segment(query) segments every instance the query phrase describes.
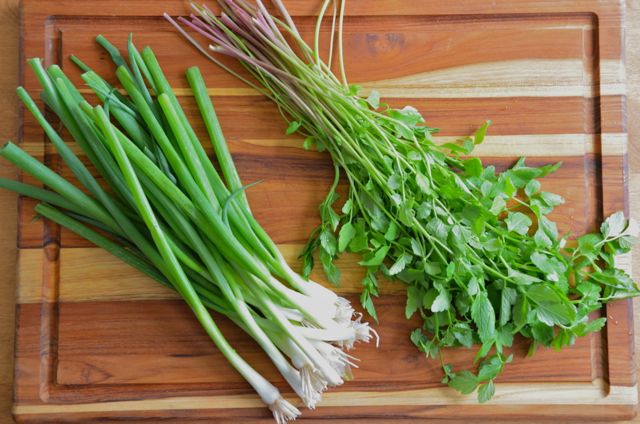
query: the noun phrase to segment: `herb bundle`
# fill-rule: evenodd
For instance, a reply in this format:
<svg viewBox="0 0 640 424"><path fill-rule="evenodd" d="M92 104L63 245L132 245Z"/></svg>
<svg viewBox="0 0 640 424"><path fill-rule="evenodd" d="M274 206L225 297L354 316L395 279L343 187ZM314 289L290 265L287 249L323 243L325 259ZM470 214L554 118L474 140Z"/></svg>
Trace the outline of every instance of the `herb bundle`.
<svg viewBox="0 0 640 424"><path fill-rule="evenodd" d="M590 319L589 315L608 301L639 295L638 288L627 274L615 266L615 256L629 251L637 230L620 211L607 219L597 233L580 236L575 244L567 243L568 235L559 235L556 225L546 216L564 200L558 195L541 190L539 179L556 170L561 164L531 167L521 158L510 169L499 173L476 157L470 157L476 144L482 143L490 122L483 124L473 136L455 143L435 144L433 137L436 130L427 126L422 115L410 106L398 110L380 102L380 95L374 91L366 98L358 96L359 87L347 84L342 49L342 32L345 1L324 0L317 20L313 49L305 42L281 0L272 0L281 17L273 16L259 0L254 5L244 0L217 0L222 13L218 16L205 6L194 4L191 19L166 17L201 53L275 102L289 124L287 134L297 132L305 136L304 147L328 152L335 166L335 178L327 196L320 206L321 221L302 253L305 276L314 265L314 252L319 250L319 259L330 281L338 285L340 273L333 260L345 251L361 254L360 264L368 270L362 284L361 304L377 320L373 299L378 295L378 278L382 276L407 283L406 318L419 314L424 324L411 333L411 341L429 357L437 358L444 347L480 345L476 357L479 372L455 371L443 362L444 382L466 394L477 389L480 402L492 398L495 378L512 358L505 350L518 334L531 340L530 354L540 345L560 348L571 345L576 338L601 329L606 318ZM331 4L333 11L329 57L325 63L319 56L320 25ZM251 75L249 79L224 66L215 53L236 58ZM336 188L341 177L349 182L348 196L340 206ZM336 77L329 67L336 49L341 77Z"/></svg>
<svg viewBox="0 0 640 424"><path fill-rule="evenodd" d="M326 387L342 385L356 359L346 352L358 341L369 341L375 333L355 313L349 302L319 284L304 279L289 268L274 243L254 219L238 175L199 70L190 67L187 77L221 169L220 174L209 160L150 48L138 52L130 37L128 45L128 63L118 50L100 35L97 40L111 55L117 67L116 74L126 93L126 97L78 59L71 57L84 71L82 78L102 103L97 106L90 105L57 65L45 69L39 58L28 61L42 86L42 100L56 114L106 184L101 184L42 114L24 88L18 88L18 95L37 120L81 186L74 185L10 142L0 150L0 155L43 183L47 189L0 178L0 186L42 201L36 208L37 213L77 233L180 294L218 348L270 408L277 422L282 423L299 415L298 409L283 398L278 389L255 370L227 342L208 309L224 314L258 343L306 407L314 408Z"/></svg>

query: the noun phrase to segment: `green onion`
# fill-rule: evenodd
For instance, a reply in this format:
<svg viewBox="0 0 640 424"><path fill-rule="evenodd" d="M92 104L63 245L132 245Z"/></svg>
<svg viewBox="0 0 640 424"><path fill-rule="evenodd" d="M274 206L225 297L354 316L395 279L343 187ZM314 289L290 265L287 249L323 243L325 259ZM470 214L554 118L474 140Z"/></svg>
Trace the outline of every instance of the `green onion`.
<svg viewBox="0 0 640 424"><path fill-rule="evenodd" d="M270 409L279 424L294 418L301 412L285 399L278 390L237 353L222 334L209 310L224 314L258 343L305 406L314 409L327 387L343 384L356 360L343 351L359 341L367 342L377 334L354 311L349 302L324 287L297 274L287 265L274 243L254 218L244 193L251 185L242 185L199 71L191 67L187 75L222 171L220 175L209 160L150 48L138 52L131 38L127 44L129 63L117 48L102 37L98 37L99 44L106 48L117 67L116 74L125 91L124 95L79 59L71 58L84 72L82 78L95 93L100 103L94 107L88 103L61 69L54 65L45 70L40 60L32 59L30 63L40 82L44 102L60 119L100 175L93 175L48 122L25 90L18 87L18 95L43 129L66 165L77 178L81 187L77 187L10 142L0 150L0 155L40 181L46 189L0 178L0 187L43 201L36 208L37 213L93 242L146 275L177 292L189 306L205 331L230 363L246 380ZM107 184L99 184L98 176Z"/></svg>

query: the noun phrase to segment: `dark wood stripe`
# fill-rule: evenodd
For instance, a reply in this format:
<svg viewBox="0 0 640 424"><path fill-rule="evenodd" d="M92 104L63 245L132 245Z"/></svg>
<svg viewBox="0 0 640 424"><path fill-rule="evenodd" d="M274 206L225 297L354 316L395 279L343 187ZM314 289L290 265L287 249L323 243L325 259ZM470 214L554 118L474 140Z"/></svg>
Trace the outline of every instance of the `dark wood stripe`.
<svg viewBox="0 0 640 424"><path fill-rule="evenodd" d="M346 19L344 36L346 69L351 82L373 81L400 77L424 72L483 63L520 60L553 59L582 59L590 61L584 50L593 40L585 40L585 28L595 25L589 15L557 16L551 17L527 16L497 19L465 16L450 19L425 16L355 17ZM137 25L136 42L139 46L151 45L162 62L163 68L174 87L189 87L184 77L185 66L183 52L189 48L162 19L123 19L116 26L111 18L91 21L56 19L56 26L64 31L63 64L71 75L78 76L79 71L68 58L69 53L82 52L82 58L101 74L109 76L110 82L115 80L112 74L113 65L108 57L95 43L96 26L104 27L101 33L119 47L125 47L129 27ZM210 87L245 87L242 83L199 55L192 54L189 65L201 66ZM302 18L297 24L305 40L312 45L315 18ZM328 57L328 50L330 21L327 21L321 46L324 46L323 57ZM233 60L224 60L236 70L242 70ZM376 34L371 33L371 27L376 27Z"/></svg>
<svg viewBox="0 0 640 424"><path fill-rule="evenodd" d="M150 395L170 396L172 392L166 390L169 384L179 387L181 396L222 393L251 393L251 389L224 359L197 324L188 308L180 301L146 301L142 302L97 302L60 304L60 317L57 338L57 384L50 388L51 401L64 402L72 399L81 386L87 402L99 400L125 400ZM407 390L437 386L441 370L437 362L428 360L409 343L408 334L419 322L404 319L404 296L387 296L376 302L382 321L376 328L380 334L385 354L380 356L374 345L359 345L351 353L361 359L360 368L354 371L356 380L332 391ZM513 350L516 359L501 377L501 382L541 382L549 380L566 382L591 381L590 341L582 338L574 347L560 353L542 348L534 358L525 359L527 347L520 341ZM259 371L285 391L284 383L264 354L241 332L225 319L215 316L223 332L233 345ZM25 329L18 351L19 364L28 364L40 353L33 343L40 321L39 304L21 305L19 313L20 324ZM467 366L475 351L457 349L446 352L445 360L458 368ZM561 356L567 365L560 373L549 366L549 361L555 361ZM35 401L33 389L19 391L21 402ZM25 377L30 375L27 367Z"/></svg>
<svg viewBox="0 0 640 424"><path fill-rule="evenodd" d="M247 192L255 215L265 229L277 243L290 243L303 242L318 222L317 206L326 194L333 177L333 169L328 158L322 154L296 149L262 147L232 143L231 147L236 151L235 158L241 177L245 182L264 181ZM537 166L562 161L563 165L557 172L545 178L543 188L547 191L555 192L565 197L566 203L557 208L552 217L563 231L571 231L575 234L582 234L596 229L597 217L585 213L585 211L596 211L599 200L598 194L585 187L585 180L595 187L599 185L598 169L600 156L589 155L584 157L542 158L529 158L528 163ZM28 200L23 204L20 217L21 227L20 248L42 247L41 224L32 220L35 202ZM63 229L62 242L63 247L78 247L91 245ZM512 165L517 158L483 158L485 164L494 164L501 171ZM63 176L73 179L69 171L65 170ZM346 186L342 184L340 192L346 194Z"/></svg>
<svg viewBox="0 0 640 424"><path fill-rule="evenodd" d="M472 133L487 119L491 119L493 123L488 132L493 135L551 134L593 134L602 131L608 133L626 133L626 122L618 116L623 115L625 98L621 96L605 96L598 101L580 97L538 97L451 99L386 99L391 106L401 108L409 104L421 112L429 125L440 129L439 135L450 136L461 136ZM279 116L275 106L265 98L249 96L238 97L214 96L213 101L227 140L302 140L295 136L285 137L287 122ZM203 142L208 144L208 137L195 103L191 97L184 97L180 100L192 125ZM41 130L34 122L24 126L24 139L31 143L43 139ZM72 138L61 128L61 135L68 140ZM597 118L600 110L603 116L602 122ZM90 102L94 101L93 96L86 96Z"/></svg>

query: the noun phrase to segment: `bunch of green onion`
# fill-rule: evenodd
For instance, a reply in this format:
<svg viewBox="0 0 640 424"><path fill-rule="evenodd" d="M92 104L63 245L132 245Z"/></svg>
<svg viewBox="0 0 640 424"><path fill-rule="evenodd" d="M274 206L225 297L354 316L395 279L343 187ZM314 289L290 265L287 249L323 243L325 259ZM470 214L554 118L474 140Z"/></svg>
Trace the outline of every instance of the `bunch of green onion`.
<svg viewBox="0 0 640 424"><path fill-rule="evenodd" d="M219 174L207 156L150 48L138 52L130 37L128 45L128 62L114 46L99 35L98 41L110 54L117 67L116 73L126 96L76 58L71 59L84 70L82 78L100 100L100 105L92 106L57 65L44 68L40 59L28 60L42 87L41 99L54 112L101 177L99 181L47 120L22 86L17 91L26 108L31 112L81 186L74 185L9 141L0 151L0 155L43 183L44 188L4 179L0 180L0 186L41 201L35 209L38 214L76 233L108 251L147 275L177 292L190 307L204 329L227 359L255 390L280 424L301 414L298 409L283 398L278 389L255 370L227 342L208 310L213 310L228 317L256 341L265 352L305 406L314 409L326 387L342 385L356 359L345 352L358 341L368 342L375 334L345 299L315 282L304 279L289 267L274 243L254 218L228 148L199 70L191 67L186 74L221 169Z"/></svg>

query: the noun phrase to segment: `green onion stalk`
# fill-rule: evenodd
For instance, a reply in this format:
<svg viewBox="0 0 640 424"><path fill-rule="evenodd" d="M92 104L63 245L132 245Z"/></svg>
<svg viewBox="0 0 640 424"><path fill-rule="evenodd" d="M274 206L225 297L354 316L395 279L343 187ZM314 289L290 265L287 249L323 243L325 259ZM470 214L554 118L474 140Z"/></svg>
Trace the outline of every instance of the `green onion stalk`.
<svg viewBox="0 0 640 424"><path fill-rule="evenodd" d="M615 256L629 251L638 229L619 212L606 219L597 233L587 234L569 242L547 215L564 200L557 194L543 191L539 179L557 170L560 165L528 166L523 157L503 173L470 154L476 145L483 142L490 122L486 121L473 135L452 143L438 144L434 136L437 130L428 126L420 113L410 105L398 110L380 101L380 95L373 90L367 97L359 96L360 87L347 82L342 41L346 0L320 1L312 48L303 38L281 0L272 0L278 15L271 14L261 1L218 0L216 13L204 5L192 3L193 13L190 17L164 17L207 58L273 101L288 124L287 134L300 133L305 148L328 152L335 167L335 177L320 208L321 223L313 232L303 254L303 276L311 271L317 251L328 280L338 285L340 273L333 261L343 252L358 253L367 272L362 284L361 305L377 320L374 299L379 293L378 278L401 280L407 284L406 318L419 314L424 324L411 333L411 341L430 358L440 357L445 375L443 382L466 394L478 389L479 401L487 401L494 393L494 379L511 360L508 350L517 334L531 340L531 354L539 345L560 348L573 344L575 339L603 328L605 317L592 317L608 301L637 296L640 292L630 276L615 265ZM478 345L478 372L456 372L444 361L441 348ZM320 31L324 18L331 13L330 42L326 62L320 55ZM220 60L221 55L236 59L248 72L238 73ZM337 188L341 180L349 185L347 198L338 203ZM339 77L330 70L336 56Z"/></svg>
<svg viewBox="0 0 640 424"><path fill-rule="evenodd" d="M231 155L199 69L190 67L186 74L221 171L214 167L170 86L153 52L149 47L138 52L130 36L127 48L127 58L101 35L96 39L111 56L117 68L115 74L123 89L113 86L76 57L71 58L83 71L82 78L98 99L99 105L90 104L57 64L45 68L40 58L28 61L40 83L42 100L55 114L99 175L95 177L43 114L24 88L18 87L18 96L40 125L77 182L70 182L9 141L0 151L0 155L42 183L44 188L0 178L0 186L41 201L35 209L38 214L78 234L179 294L191 309L203 328L230 363L254 389L279 423L294 419L301 412L235 351L225 338L210 311L215 311L228 317L258 343L305 406L314 409L326 388L340 385L349 377L358 360L346 352L358 341L369 342L376 334L346 300L323 286L300 276L289 267L275 244L254 218Z"/></svg>

